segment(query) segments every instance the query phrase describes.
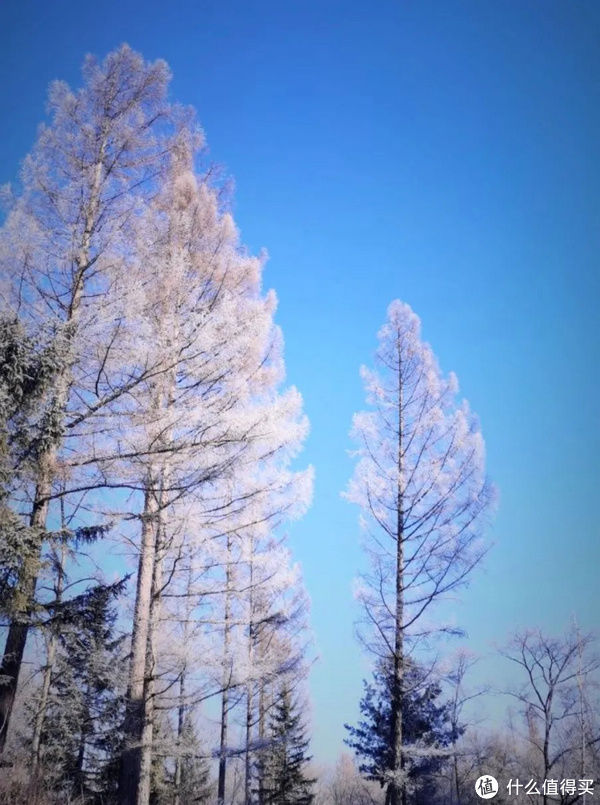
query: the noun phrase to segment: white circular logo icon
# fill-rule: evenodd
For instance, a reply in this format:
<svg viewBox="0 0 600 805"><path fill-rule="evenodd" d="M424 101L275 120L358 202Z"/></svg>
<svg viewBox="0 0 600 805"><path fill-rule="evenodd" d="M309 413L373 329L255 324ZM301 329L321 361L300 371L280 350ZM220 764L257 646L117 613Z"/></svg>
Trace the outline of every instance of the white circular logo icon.
<svg viewBox="0 0 600 805"><path fill-rule="evenodd" d="M478 778L475 784L475 789L478 796L482 799L490 799L496 796L498 792L498 781L492 776L487 774Z"/></svg>

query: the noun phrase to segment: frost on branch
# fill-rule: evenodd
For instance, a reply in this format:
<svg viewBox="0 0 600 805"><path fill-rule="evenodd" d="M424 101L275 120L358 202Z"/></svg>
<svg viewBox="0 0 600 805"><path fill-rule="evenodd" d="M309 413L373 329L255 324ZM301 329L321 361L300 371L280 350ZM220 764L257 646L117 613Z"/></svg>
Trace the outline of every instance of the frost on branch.
<svg viewBox="0 0 600 805"><path fill-rule="evenodd" d="M390 304L386 322L380 330L375 369L361 368L369 410L354 415L352 435L357 445L355 470L345 497L359 506L370 567L356 589L365 614L360 638L379 660L391 664L392 672L388 693L390 718L384 773L391 805L399 805L408 784L407 770L414 761L414 747L409 752L405 738L408 700L407 679L410 647L436 632L451 631L448 626L434 621L434 604L464 583L483 555L482 531L494 493L484 474L484 445L478 422L465 402L456 400L458 385L455 375L443 376L430 346L421 340L421 322L408 305L396 300Z"/></svg>
<svg viewBox="0 0 600 805"><path fill-rule="evenodd" d="M402 590L404 609L402 630L408 632L437 598L460 585L483 554L481 531L494 494L485 474L483 440L477 419L470 411L467 401L456 400L458 383L454 375L443 377L430 346L420 340L420 321L409 306L396 300L389 306L387 323L380 329L375 370L361 369L370 409L354 416L352 434L356 444L357 464L345 497L359 505L373 571L361 586L361 594L371 620L376 623L377 640L394 650L397 544L403 545Z"/></svg>

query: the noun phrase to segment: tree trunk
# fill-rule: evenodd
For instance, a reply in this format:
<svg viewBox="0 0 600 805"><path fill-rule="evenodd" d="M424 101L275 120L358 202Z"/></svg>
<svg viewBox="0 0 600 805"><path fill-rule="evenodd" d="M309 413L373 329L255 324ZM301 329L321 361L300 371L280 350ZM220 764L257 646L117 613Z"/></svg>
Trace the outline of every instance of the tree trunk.
<svg viewBox="0 0 600 805"><path fill-rule="evenodd" d="M183 751L184 732L186 724L187 707L185 698L186 692L187 659L184 658L179 683L179 697L177 731L177 753L174 780L175 793L173 805L186 805L181 798L181 788L184 782L182 749ZM187 646L189 637L189 624L193 610L192 599L192 559L190 555L186 593L186 617L183 632L184 645Z"/></svg>
<svg viewBox="0 0 600 805"><path fill-rule="evenodd" d="M166 457L161 466L151 467L148 473L142 520L142 532L132 638L131 656L124 728L124 743L121 755L119 786L119 805L148 805L150 796L152 756L154 683L153 679L156 656L155 637L158 623L162 582L163 521L168 473ZM176 380L175 372L172 368L159 382L151 399L151 407L156 415L169 409ZM163 447L170 444L171 434L166 430L159 439Z"/></svg>
<svg viewBox="0 0 600 805"><path fill-rule="evenodd" d="M550 769L551 765L550 760L550 739L552 724L552 707L553 691L551 686L545 705L545 726L543 750L544 772L544 781L550 777ZM546 794L544 789L542 796L543 796L543 805L548 805L548 795Z"/></svg>
<svg viewBox="0 0 600 805"><path fill-rule="evenodd" d="M39 549L35 557L31 557L31 564L23 568L23 577L19 582L26 609L11 620L0 667L0 674L9 680L0 686L0 753L4 750L11 716L14 704L20 670L25 649L37 581L37 572L48 508L48 497L50 490L50 483L47 472L39 480L36 488L34 502L29 527L39 532Z"/></svg>
<svg viewBox="0 0 600 805"><path fill-rule="evenodd" d="M453 758L454 774L454 782L456 795L456 799L457 805L460 805L460 787L458 769L458 758L455 750Z"/></svg>
<svg viewBox="0 0 600 805"><path fill-rule="evenodd" d="M175 793L173 803L173 805L182 805L181 800L182 772L183 763L181 755L186 712L185 701L185 677L186 671L184 666L181 673L179 687L178 725L177 734L177 748L178 752L176 762L174 780Z"/></svg>
<svg viewBox="0 0 600 805"><path fill-rule="evenodd" d="M42 687L39 705L35 720L32 742L31 755L32 769L34 773L39 763L41 746L41 737L43 729L54 662L57 642L54 633L51 633L48 643L47 654L47 661L44 669Z"/></svg>
<svg viewBox="0 0 600 805"><path fill-rule="evenodd" d="M227 540L227 554L225 600L224 627L223 672L221 711L221 721L218 781L217 805L224 805L225 799L227 757L228 722L229 706L229 689L231 682L231 672L229 652L230 635L232 570L230 561L231 539L228 535Z"/></svg>
<svg viewBox="0 0 600 805"><path fill-rule="evenodd" d="M143 704L144 708L139 773L139 785L137 793L136 805L149 805L151 792L152 760L153 753L155 673L157 656L156 651L156 638L160 609L160 593L162 585L162 563L161 546L159 542L156 547L152 588L152 592L145 664L145 670ZM161 532L160 526L157 530L157 541Z"/></svg>
<svg viewBox="0 0 600 805"><path fill-rule="evenodd" d="M404 637L403 629L404 607L404 505L402 484L403 414L403 394L401 352L398 344L398 452L397 460L398 482L396 505L396 574L395 587L396 597L394 651L393 709L392 726L393 731L392 740L393 761L390 805L405 805L405 783L398 780L404 769L403 738L402 724L403 712Z"/></svg>
<svg viewBox="0 0 600 805"><path fill-rule="evenodd" d="M261 679L260 686L258 708L258 733L260 748L260 752L264 755L264 748L266 733L266 720L265 716L266 694L266 684L264 679ZM258 805L264 805L265 796L264 775L263 762L259 767L258 792Z"/></svg>
<svg viewBox="0 0 600 805"><path fill-rule="evenodd" d="M139 784L143 734L145 718L145 679L154 570L156 559L156 522L158 509L156 489L149 477L146 487L137 583L136 599L133 623L131 654L124 727L124 744L121 755L119 782L119 805L135 805Z"/></svg>
<svg viewBox="0 0 600 805"><path fill-rule="evenodd" d="M249 588L249 614L248 637L248 650L247 655L250 678L247 682L246 687L247 693L245 751L245 796L244 801L245 805L251 805L252 794L251 789L251 741L253 694L252 685L253 653L255 635L254 624L254 557L254 542L251 537Z"/></svg>
<svg viewBox="0 0 600 805"><path fill-rule="evenodd" d="M218 782L217 805L224 805L225 801L226 769L227 758L226 753L228 734L228 721L229 693L228 689L224 689L222 694L221 709L220 746L219 761Z"/></svg>
<svg viewBox="0 0 600 805"><path fill-rule="evenodd" d="M34 772L40 762L41 738L44 724L53 669L57 646L57 639L55 626L51 626L49 634L47 653L47 662L44 670L40 704L36 716L32 741L31 758ZM58 565L58 576L55 589L56 603L61 603L64 581L65 548L63 544L61 551L60 561Z"/></svg>
<svg viewBox="0 0 600 805"><path fill-rule="evenodd" d="M251 780L252 782L251 755L252 725L252 710L253 702L252 685L250 681L247 685L247 696L245 738L245 788L244 805L251 805L252 799Z"/></svg>

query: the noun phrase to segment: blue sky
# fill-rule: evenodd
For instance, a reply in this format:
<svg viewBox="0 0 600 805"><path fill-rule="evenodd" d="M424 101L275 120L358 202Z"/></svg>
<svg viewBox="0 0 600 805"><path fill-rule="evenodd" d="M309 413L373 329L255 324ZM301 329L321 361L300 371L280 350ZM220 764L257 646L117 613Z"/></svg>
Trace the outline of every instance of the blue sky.
<svg viewBox="0 0 600 805"><path fill-rule="evenodd" d="M275 288L281 301L277 318L285 335L288 379L300 388L313 427L303 458L316 467L315 501L309 516L292 528L292 546L305 571L319 660L312 674L315 756L331 760L341 748L342 721L355 719L365 665L353 636L352 578L362 564L356 510L339 498L352 470L348 434L352 413L364 404L357 369L371 359L388 302L399 296L415 309L443 368L457 372L462 391L480 417L488 449L488 471L500 489L500 507L490 537L496 544L466 593L445 607L468 632L470 648L485 654L518 626L539 625L556 632L575 615L583 627L596 627L600 608L598 589L598 328L597 324L600 187L600 8L594 0L387 2L164 2L127 0L97 4L58 0L51 3L5 0L0 6L0 183L13 179L42 119L47 85L56 76L76 85L85 52L102 55L125 40L149 59L165 57L174 72L173 97L198 109L213 159L224 164L236 181L235 216L248 247L270 251L264 285ZM499 674L497 663L488 660L480 673Z"/></svg>

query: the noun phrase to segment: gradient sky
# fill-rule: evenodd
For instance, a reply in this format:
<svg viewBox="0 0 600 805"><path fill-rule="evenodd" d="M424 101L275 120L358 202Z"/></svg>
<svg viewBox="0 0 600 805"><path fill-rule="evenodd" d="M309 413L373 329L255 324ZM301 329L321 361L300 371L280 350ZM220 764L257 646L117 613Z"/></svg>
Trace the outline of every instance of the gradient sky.
<svg viewBox="0 0 600 805"><path fill-rule="evenodd" d="M332 2L328 0L260 2L122 0L107 2L1 0L0 7L0 183L13 179L43 117L47 84L56 77L78 85L80 65L87 51L101 56L125 40L149 59L165 57L174 72L173 98L196 107L214 160L224 164L236 181L235 216L245 242L254 252L265 245L270 255L264 285L275 288L280 300L277 319L285 335L288 379L302 391L313 429L302 458L316 467L315 499L310 514L292 528L291 538L312 602L312 620L319 657L312 674L313 750L318 759L330 760L341 750L342 722L355 719L366 664L353 637L352 579L362 563L356 509L339 498L352 470L348 434L352 413L364 405L358 366L370 362L388 303L398 296L413 306L444 370L457 372L462 391L480 417L488 449L488 471L500 489L500 508L489 537L496 544L466 593L443 609L468 631L467 646L486 655L518 626L541 626L554 633L575 617L584 629L598 623L598 452L598 260L600 241L600 5L594 0ZM500 684L502 661L487 659L478 673Z"/></svg>

